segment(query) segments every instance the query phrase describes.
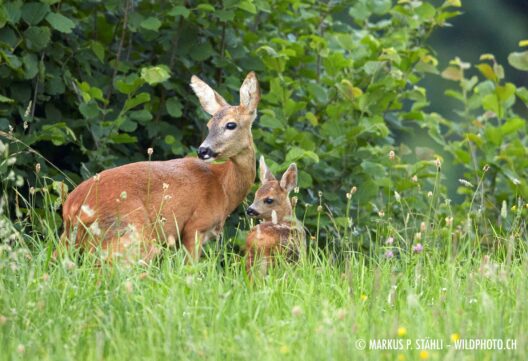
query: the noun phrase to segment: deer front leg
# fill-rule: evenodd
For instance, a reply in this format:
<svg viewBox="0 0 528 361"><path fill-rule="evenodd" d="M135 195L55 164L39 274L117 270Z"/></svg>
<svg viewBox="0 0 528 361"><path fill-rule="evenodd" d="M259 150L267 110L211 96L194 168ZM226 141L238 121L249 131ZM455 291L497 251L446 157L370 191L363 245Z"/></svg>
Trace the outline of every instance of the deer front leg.
<svg viewBox="0 0 528 361"><path fill-rule="evenodd" d="M184 246L187 252L187 255L190 261L196 261L200 258L202 251L202 247L206 240L207 240L206 233L195 228L188 228L183 232L182 241Z"/></svg>

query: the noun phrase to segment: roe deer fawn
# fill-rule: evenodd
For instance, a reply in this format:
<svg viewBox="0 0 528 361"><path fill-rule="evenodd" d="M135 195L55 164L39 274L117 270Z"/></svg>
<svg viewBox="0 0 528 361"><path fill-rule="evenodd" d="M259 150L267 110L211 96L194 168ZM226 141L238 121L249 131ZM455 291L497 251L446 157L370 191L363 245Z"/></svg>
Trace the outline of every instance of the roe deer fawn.
<svg viewBox="0 0 528 361"><path fill-rule="evenodd" d="M77 186L68 197L63 207L64 231L61 242L72 241L79 247L93 251L99 248L110 256L123 256L132 261L141 260L148 261L159 252L159 242L165 242L170 245L180 239L192 259L200 257L202 244L212 237L219 236L226 219L245 198L255 180L255 155L251 127L256 117L260 94L258 82L254 72L249 72L240 89L240 104L232 107L213 89L194 75L190 84L205 111L212 116L207 125L209 133L197 151L201 160L191 157L164 161L137 162L106 170ZM214 159L227 160L221 164L210 164Z"/></svg>
<svg viewBox="0 0 528 361"><path fill-rule="evenodd" d="M253 228L247 236L246 245L247 258L246 265L248 274L256 262L260 262L261 271L265 273L272 261L272 257L279 253L284 255L288 259L296 259L305 249L305 234L303 226L296 220L289 197L289 193L297 185L297 169L296 164L292 163L279 181L272 175L263 158L261 156L260 161L259 177L262 184L256 193L254 201L247 210L249 216L260 218L264 221Z"/></svg>

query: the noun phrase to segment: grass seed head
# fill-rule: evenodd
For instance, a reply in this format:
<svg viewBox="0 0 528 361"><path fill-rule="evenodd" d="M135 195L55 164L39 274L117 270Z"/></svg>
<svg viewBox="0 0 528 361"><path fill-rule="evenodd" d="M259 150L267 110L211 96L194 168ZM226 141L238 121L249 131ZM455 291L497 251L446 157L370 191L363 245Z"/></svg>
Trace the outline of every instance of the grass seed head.
<svg viewBox="0 0 528 361"><path fill-rule="evenodd" d="M303 311L301 307L297 305L293 307L291 312L294 317L298 317L302 315L303 313Z"/></svg>

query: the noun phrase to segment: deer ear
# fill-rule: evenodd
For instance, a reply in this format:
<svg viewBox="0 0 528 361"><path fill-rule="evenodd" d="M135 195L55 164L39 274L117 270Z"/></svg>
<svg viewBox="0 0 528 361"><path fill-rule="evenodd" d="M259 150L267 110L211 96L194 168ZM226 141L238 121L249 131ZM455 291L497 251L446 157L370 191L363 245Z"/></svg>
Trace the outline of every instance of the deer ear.
<svg viewBox="0 0 528 361"><path fill-rule="evenodd" d="M255 112L259 103L260 99L260 92L259 85L258 81L254 72L250 72L246 77L240 89L240 105L246 109L250 113Z"/></svg>
<svg viewBox="0 0 528 361"><path fill-rule="evenodd" d="M265 160L263 156L260 157L259 166L259 177L262 184L264 184L272 180L276 180L276 179L271 172L267 166L265 162Z"/></svg>
<svg viewBox="0 0 528 361"><path fill-rule="evenodd" d="M194 75L191 78L191 82L190 84L194 92L197 96L204 110L211 115L213 115L221 109L229 105L222 96L212 89L212 88L199 78Z"/></svg>
<svg viewBox="0 0 528 361"><path fill-rule="evenodd" d="M289 192L294 189L297 185L297 167L295 163L292 163L283 175L281 179L280 184L281 188Z"/></svg>

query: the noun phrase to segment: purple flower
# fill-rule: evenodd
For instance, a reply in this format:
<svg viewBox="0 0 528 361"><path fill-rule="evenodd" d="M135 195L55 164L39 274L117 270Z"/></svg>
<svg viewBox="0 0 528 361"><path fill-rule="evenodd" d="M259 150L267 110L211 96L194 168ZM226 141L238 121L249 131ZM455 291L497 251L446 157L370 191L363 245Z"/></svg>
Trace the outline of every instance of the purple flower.
<svg viewBox="0 0 528 361"><path fill-rule="evenodd" d="M387 250L385 253L385 257L390 259L391 258L395 255L394 254L392 250Z"/></svg>
<svg viewBox="0 0 528 361"><path fill-rule="evenodd" d="M413 245L412 250L415 253L421 253L423 250L423 245L420 243L415 244L417 245Z"/></svg>

